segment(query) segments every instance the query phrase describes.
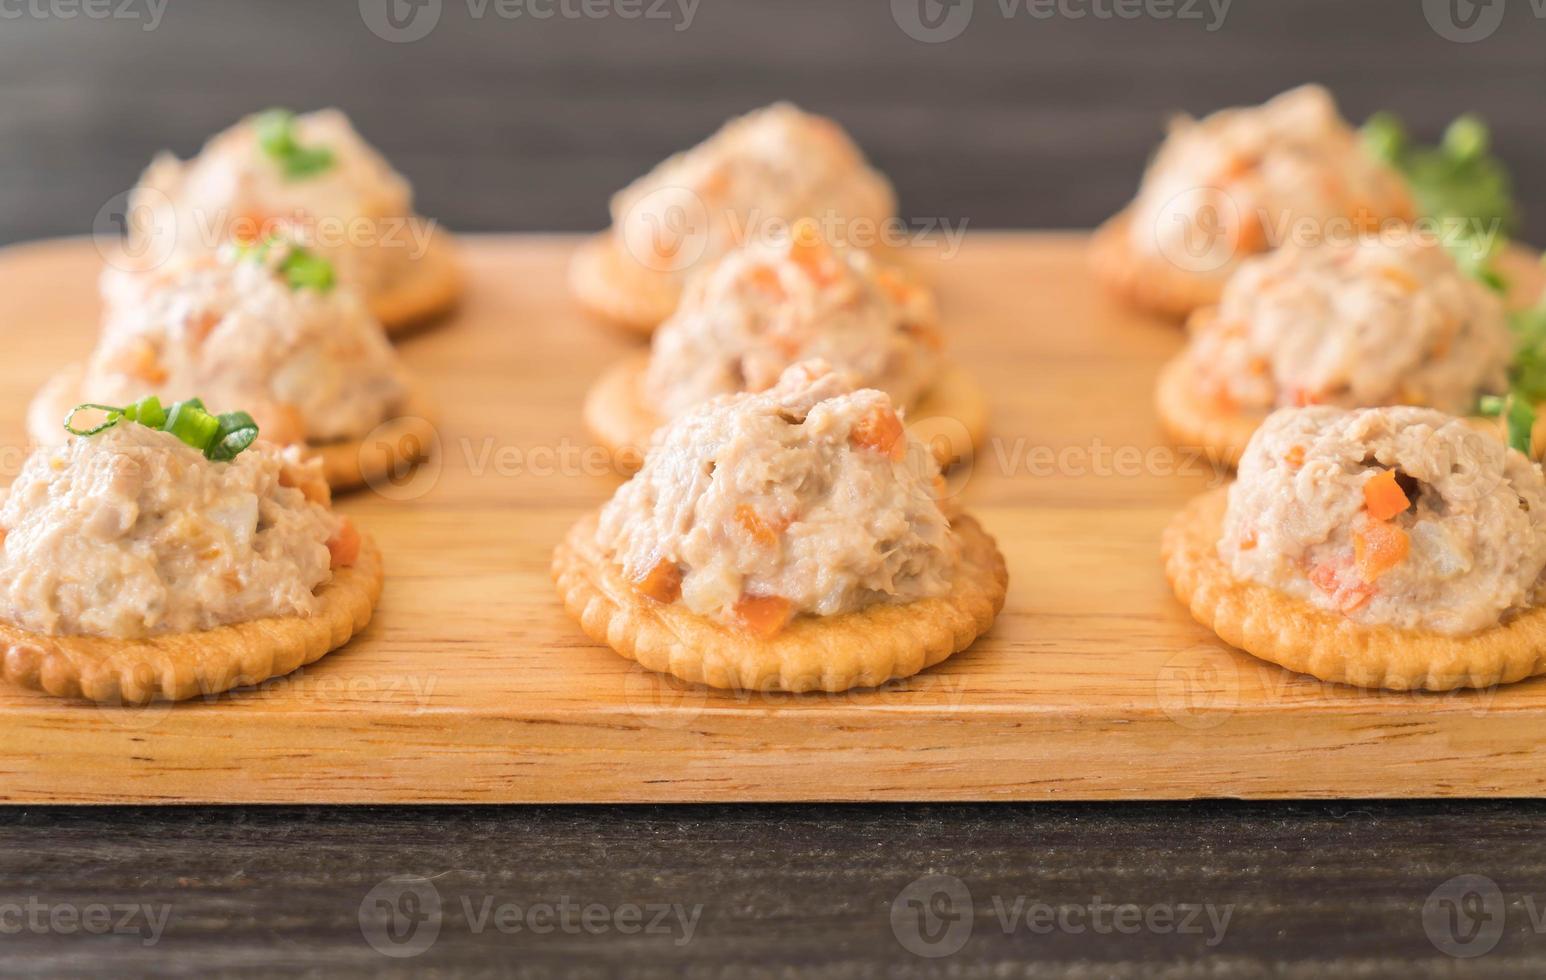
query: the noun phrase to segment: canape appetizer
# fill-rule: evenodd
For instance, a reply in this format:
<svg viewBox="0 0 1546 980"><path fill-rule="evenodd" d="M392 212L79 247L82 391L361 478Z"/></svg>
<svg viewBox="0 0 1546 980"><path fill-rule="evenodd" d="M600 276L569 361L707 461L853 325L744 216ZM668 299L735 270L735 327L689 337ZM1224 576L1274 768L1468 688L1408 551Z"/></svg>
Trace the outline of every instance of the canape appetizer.
<svg viewBox="0 0 1546 980"><path fill-rule="evenodd" d="M185 163L166 153L153 160L131 197L131 251L158 262L170 256L206 256L231 241L249 245L270 236L278 225L308 226L323 257L333 264L340 278L358 287L375 315L392 334L414 327L451 307L460 293L461 276L451 237L434 223L415 215L410 184L361 138L341 111L325 110L297 116L285 110L271 110L247 118L209 141L197 157ZM109 270L109 280L125 274L125 270Z"/></svg>
<svg viewBox="0 0 1546 980"><path fill-rule="evenodd" d="M876 232L895 216L896 204L890 183L867 163L861 151L835 122L780 102L731 121L706 142L670 158L611 199L612 229L581 247L571 266L571 287L578 301L588 309L627 328L648 334L674 311L688 275L697 267L716 260L776 224L787 225L805 216L836 225L863 222Z"/></svg>
<svg viewBox="0 0 1546 980"><path fill-rule="evenodd" d="M1305 223L1323 231L1334 222L1346 222L1350 228L1375 228L1387 220L1411 221L1416 215L1406 181L1366 149L1358 134L1341 118L1329 92L1318 86L1304 86L1283 94L1258 107L1225 109L1199 121L1184 117L1173 122L1166 140L1149 166L1136 200L1096 232L1091 257L1096 274L1114 291L1142 308L1177 318L1218 300L1225 282L1244 259L1282 244L1279 237L1298 234Z"/></svg>
<svg viewBox="0 0 1546 980"><path fill-rule="evenodd" d="M1546 565L1546 483L1540 467L1490 433L1437 410L1407 407L1358 410L1316 407L1282 410L1269 418L1249 443L1236 484L1199 497L1170 524L1163 541L1165 569L1179 599L1222 639L1260 658L1326 680L1366 687L1442 690L1510 682L1546 671L1546 612L1542 608L1542 572Z"/></svg>
<svg viewBox="0 0 1546 980"><path fill-rule="evenodd" d="M416 461L435 442L428 407L358 291L338 280L331 264L308 246L289 238L273 238L252 246L228 245L214 256L180 259L121 286L108 306L99 343L84 366L72 366L54 377L36 397L27 417L32 438L45 445L63 441L60 421L71 406L83 402L123 405L153 393L168 402L202 392L216 404L246 404L271 443L300 446L322 461L325 478L337 489L353 487Z"/></svg>
<svg viewBox="0 0 1546 980"><path fill-rule="evenodd" d="M940 468L927 448L907 435L888 395L876 389L855 389L853 380L816 361L790 367L766 392L719 396L667 424L639 471L600 512L578 522L555 552L553 570L559 594L588 635L650 669L720 688L796 691L838 691L909 676L965 648L990 627L1004 600L1008 574L993 540L968 516L948 514L936 499Z"/></svg>
<svg viewBox="0 0 1546 980"><path fill-rule="evenodd" d="M944 360L937 312L931 295L897 271L883 267L866 253L828 245L814 222L800 221L786 240L748 245L733 252L692 279L677 310L654 334L651 355L624 361L602 377L587 396L584 416L593 434L616 453L624 466L635 469L651 434L662 424L717 396L770 389L787 367L815 357L855 376L860 384L884 391L903 412L910 428L934 449L942 464L970 454L986 428L986 399L969 375Z"/></svg>
<svg viewBox="0 0 1546 980"><path fill-rule="evenodd" d="M1162 370L1156 397L1160 418L1177 442L1209 449L1210 456L1235 464L1256 427L1276 408L1318 404L1352 408L1401 404L1430 407L1455 415L1473 414L1482 396L1506 392L1514 342L1503 303L1494 291L1464 274L1442 246L1405 236L1394 242L1371 236L1350 241L1286 248L1244 263L1227 285L1219 305L1192 314L1188 347Z"/></svg>
<svg viewBox="0 0 1546 980"><path fill-rule="evenodd" d="M0 666L8 682L62 696L128 704L212 694L291 672L343 645L368 624L382 588L382 562L374 543L331 510L328 488L316 463L256 439L258 428L246 413L211 414L197 399L168 405L151 398L109 410L85 405L66 422L78 436L62 447L37 449L9 490L0 490Z"/></svg>

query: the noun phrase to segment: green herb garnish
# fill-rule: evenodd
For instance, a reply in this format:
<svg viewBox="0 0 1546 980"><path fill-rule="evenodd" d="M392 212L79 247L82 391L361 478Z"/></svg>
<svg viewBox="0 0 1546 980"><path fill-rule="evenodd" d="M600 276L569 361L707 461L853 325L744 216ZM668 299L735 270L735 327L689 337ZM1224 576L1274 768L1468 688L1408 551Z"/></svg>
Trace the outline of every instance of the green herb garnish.
<svg viewBox="0 0 1546 980"><path fill-rule="evenodd" d="M1485 395L1479 401L1477 411L1482 416L1495 418L1500 416L1504 419L1508 445L1529 457L1533 446L1532 437L1537 415L1532 401L1516 392L1507 396Z"/></svg>
<svg viewBox="0 0 1546 980"><path fill-rule="evenodd" d="M1460 234L1446 237L1447 246L1465 271L1501 291L1504 284L1491 263L1519 224L1510 177L1502 162L1490 152L1490 133L1485 123L1474 115L1464 115L1451 122L1438 146L1425 146L1414 143L1400 120L1392 114L1381 112L1368 119L1363 128L1364 141L1371 153L1402 173L1413 190L1419 210L1425 217L1462 229Z"/></svg>
<svg viewBox="0 0 1546 980"><path fill-rule="evenodd" d="M185 444L200 451L211 461L229 462L255 442L259 429L251 416L244 412L232 412L216 416L208 412L199 398L177 402L164 410L156 396L148 396L128 406L118 407L93 404L82 404L73 409L64 421L64 429L74 435L84 437L93 436L126 421L173 434ZM76 414L89 410L106 412L106 419L101 423L88 429L77 429L73 424Z"/></svg>
<svg viewBox="0 0 1546 980"><path fill-rule="evenodd" d="M293 290L308 288L327 293L336 283L336 274L332 264L304 247L293 243L288 245L288 251L275 270ZM267 262L271 250L283 240L275 236L254 244L239 246L239 255L243 258L263 263Z"/></svg>
<svg viewBox="0 0 1546 980"><path fill-rule="evenodd" d="M310 177L325 171L334 164L333 152L325 147L304 147L299 142L293 113L284 109L271 109L258 115L255 120L258 142L263 152L280 165L287 179L295 180Z"/></svg>

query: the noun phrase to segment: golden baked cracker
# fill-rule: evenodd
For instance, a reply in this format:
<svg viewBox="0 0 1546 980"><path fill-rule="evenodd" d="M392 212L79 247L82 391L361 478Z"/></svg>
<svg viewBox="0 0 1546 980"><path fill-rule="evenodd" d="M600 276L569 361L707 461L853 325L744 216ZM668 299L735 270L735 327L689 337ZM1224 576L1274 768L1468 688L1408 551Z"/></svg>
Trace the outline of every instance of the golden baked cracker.
<svg viewBox="0 0 1546 980"><path fill-rule="evenodd" d="M1161 256L1143 254L1132 248L1130 236L1130 213L1126 209L1106 222L1095 231L1090 242L1089 257L1092 271L1107 288L1138 308L1174 319L1183 319L1195 310L1219 302L1227 276L1221 272L1213 275L1189 272Z"/></svg>
<svg viewBox="0 0 1546 980"><path fill-rule="evenodd" d="M962 570L951 595L899 605L878 604L857 612L831 617L797 617L776 637L763 641L696 615L680 604L661 603L639 594L595 541L598 513L591 513L576 524L555 551L551 570L566 608L592 639L651 670L672 674L683 680L724 689L801 692L821 690L830 692L881 685L892 679L910 676L964 649L990 628L1005 599L1008 571L994 542L971 517L959 516L952 523L962 543Z"/></svg>
<svg viewBox="0 0 1546 980"><path fill-rule="evenodd" d="M1546 672L1546 608L1535 608L1489 630L1464 636L1363 625L1266 586L1235 578L1217 552L1227 505L1227 487L1197 497L1173 519L1163 535L1162 550L1166 574L1178 598L1189 607L1197 621L1214 630L1222 640L1260 658L1320 679L1365 688L1441 691L1508 683Z"/></svg>
<svg viewBox="0 0 1546 980"><path fill-rule="evenodd" d="M371 483L426 458L437 440L432 403L420 386L416 382L410 386L408 396L397 417L385 421L363 438L304 446L307 456L322 460L325 479L334 491L347 491ZM62 424L69 411L84 400L81 395L82 364L72 364L51 378L34 398L27 411L27 426L30 437L40 446L62 445L68 438Z"/></svg>
<svg viewBox="0 0 1546 980"><path fill-rule="evenodd" d="M1170 437L1179 445L1205 449L1210 460L1216 460L1237 468L1249 439L1265 419L1264 415L1225 411L1197 396L1198 382L1189 357L1183 352L1166 363L1161 370L1155 392L1156 407L1160 420Z"/></svg>
<svg viewBox="0 0 1546 980"><path fill-rule="evenodd" d="M582 408L583 418L592 435L612 453L620 473L627 476L638 470L652 434L661 423L642 394L642 385L649 356L640 354L612 366L589 388ZM987 399L980 386L970 374L955 364L947 364L937 380L905 414L910 434L928 444L942 467L970 456L985 438L988 416Z"/></svg>
<svg viewBox="0 0 1546 980"><path fill-rule="evenodd" d="M414 261L411 274L368 300L371 312L382 324L389 337L397 338L416 331L455 306L463 290L463 276L461 263L452 235L437 226L424 254Z"/></svg>
<svg viewBox="0 0 1546 980"><path fill-rule="evenodd" d="M264 682L319 660L361 632L371 619L383 587L383 562L378 548L368 535L363 535L357 564L334 572L333 578L317 592L324 604L316 616L267 618L194 633L169 634L136 640L81 636L47 636L0 623L0 675L13 684L59 696L118 704L142 704L155 700L182 700Z"/></svg>
<svg viewBox="0 0 1546 980"><path fill-rule="evenodd" d="M570 288L577 301L589 311L633 333L647 336L675 311L681 292L680 278L671 273L651 269L621 252L614 234L602 233L583 242L572 256L569 271Z"/></svg>

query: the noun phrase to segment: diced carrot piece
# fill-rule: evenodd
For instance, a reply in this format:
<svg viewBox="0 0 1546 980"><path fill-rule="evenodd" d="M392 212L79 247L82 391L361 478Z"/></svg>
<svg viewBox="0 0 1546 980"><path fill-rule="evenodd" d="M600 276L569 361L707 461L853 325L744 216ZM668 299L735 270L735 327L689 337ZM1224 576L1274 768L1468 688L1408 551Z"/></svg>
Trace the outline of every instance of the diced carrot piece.
<svg viewBox="0 0 1546 980"><path fill-rule="evenodd" d="M1258 545L1258 535L1255 529L1249 529L1242 533L1241 539L1239 545L1240 550L1254 550Z"/></svg>
<svg viewBox="0 0 1546 980"><path fill-rule="evenodd" d="M1406 292L1415 292L1419 287L1418 281L1406 271L1396 266L1380 266L1379 274L1388 281L1393 283Z"/></svg>
<svg viewBox="0 0 1546 980"><path fill-rule="evenodd" d="M1219 177L1223 181L1237 180L1254 170L1259 164L1260 159L1242 154L1232 154L1224 163L1220 170Z"/></svg>
<svg viewBox="0 0 1546 980"><path fill-rule="evenodd" d="M900 304L905 304L912 300L918 294L918 288L900 274L890 269L878 269L875 274L876 283L891 299Z"/></svg>
<svg viewBox="0 0 1546 980"><path fill-rule="evenodd" d="M1258 377L1267 375L1270 369L1270 364L1266 358L1260 357L1254 357L1249 361L1247 366L1249 373Z"/></svg>
<svg viewBox="0 0 1546 980"><path fill-rule="evenodd" d="M748 502L737 505L734 517L737 523L750 534L754 541L767 546L776 545L783 530L787 526L787 522L781 524L767 521Z"/></svg>
<svg viewBox="0 0 1546 980"><path fill-rule="evenodd" d="M905 431L899 417L890 408L877 408L854 424L850 432L850 441L857 447L874 451L899 461L905 457L906 449Z"/></svg>
<svg viewBox="0 0 1546 980"><path fill-rule="evenodd" d="M769 266L761 265L753 268L748 275L748 279L752 286L776 300L784 298L786 294L776 270Z"/></svg>
<svg viewBox="0 0 1546 980"><path fill-rule="evenodd" d="M675 563L665 559L660 559L643 578L636 581L635 586L640 593L659 602L670 603L680 597L682 576L680 568Z"/></svg>
<svg viewBox="0 0 1546 980"><path fill-rule="evenodd" d="M1319 404L1319 395L1306 389L1295 387L1289 391L1290 400L1294 407L1306 407Z"/></svg>
<svg viewBox="0 0 1546 980"><path fill-rule="evenodd" d="M1312 583L1325 592L1334 593L1337 589L1338 572L1334 563L1324 562L1311 569L1308 575Z"/></svg>
<svg viewBox="0 0 1546 980"><path fill-rule="evenodd" d="M190 331L195 338L201 342L207 338L221 320L220 314L212 310L204 310L197 314L190 323Z"/></svg>
<svg viewBox="0 0 1546 980"><path fill-rule="evenodd" d="M338 530L326 544L331 556L331 567L336 568L350 567L357 562L361 548L361 536L348 517L343 517Z"/></svg>
<svg viewBox="0 0 1546 980"><path fill-rule="evenodd" d="M769 639L777 635L788 622L792 615L793 605L789 600L779 596L763 596L743 595L735 604L734 613L741 626L755 637L762 639Z"/></svg>
<svg viewBox="0 0 1546 980"><path fill-rule="evenodd" d="M832 257L831 249L824 240L816 223L810 219L802 219L794 225L791 235L790 259L820 284L824 284L830 280L827 267Z"/></svg>
<svg viewBox="0 0 1546 980"><path fill-rule="evenodd" d="M131 348L125 351L119 365L123 372L143 380L153 385L158 385L167 381L168 375L161 363L155 347L149 342L143 339L137 339Z"/></svg>
<svg viewBox="0 0 1546 980"><path fill-rule="evenodd" d="M1366 604L1376 593L1376 589L1372 585L1357 583L1344 588L1339 595L1338 609L1344 613L1351 613Z"/></svg>
<svg viewBox="0 0 1546 980"><path fill-rule="evenodd" d="M0 526L0 547L3 547L8 534L8 530Z"/></svg>
<svg viewBox="0 0 1546 980"><path fill-rule="evenodd" d="M286 465L279 471L278 482L280 486L299 490L308 501L327 507L331 501L331 490L321 472L314 468Z"/></svg>
<svg viewBox="0 0 1546 980"><path fill-rule="evenodd" d="M1354 560L1364 581L1371 583L1403 562L1409 554L1410 543L1407 533L1394 525L1381 521L1371 521L1354 533Z"/></svg>
<svg viewBox="0 0 1546 980"><path fill-rule="evenodd" d="M1325 561L1311 569L1308 575L1313 584L1330 596L1338 609L1344 613L1351 613L1366 603L1377 593L1372 585L1359 581L1348 582L1343 572L1351 570L1345 558L1340 561Z"/></svg>
<svg viewBox="0 0 1546 980"><path fill-rule="evenodd" d="M1411 503L1397 481L1396 470L1383 470L1363 484L1363 493L1368 514L1371 519L1377 522L1386 521L1404 512L1410 507Z"/></svg>
<svg viewBox="0 0 1546 980"><path fill-rule="evenodd" d="M254 209L240 213L232 221L230 233L231 238L239 244L246 245L256 244L267 236L267 227L272 220L273 216L263 211Z"/></svg>
<svg viewBox="0 0 1546 980"><path fill-rule="evenodd" d="M1304 463L1306 450L1304 446L1296 444L1289 449L1285 455L1284 460L1291 467L1295 469L1301 468Z"/></svg>
<svg viewBox="0 0 1546 980"><path fill-rule="evenodd" d="M1238 253L1253 253L1265 250L1267 243L1266 230L1258 214L1253 211L1247 211L1240 216L1240 223L1235 236L1235 248Z"/></svg>

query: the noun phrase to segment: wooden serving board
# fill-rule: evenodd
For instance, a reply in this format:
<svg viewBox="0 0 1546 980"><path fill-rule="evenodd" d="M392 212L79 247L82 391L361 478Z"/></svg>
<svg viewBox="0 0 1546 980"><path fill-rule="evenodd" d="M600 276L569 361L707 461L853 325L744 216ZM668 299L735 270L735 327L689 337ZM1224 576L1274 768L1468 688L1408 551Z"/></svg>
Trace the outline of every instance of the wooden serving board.
<svg viewBox="0 0 1546 980"><path fill-rule="evenodd" d="M992 442L954 483L1007 556L1011 578L1007 606L992 633L938 668L881 690L808 696L712 692L651 675L586 639L558 605L548 578L549 552L567 526L616 487L604 455L590 450L578 410L588 382L639 344L581 316L563 289L571 237L486 237L465 241L471 288L459 316L401 346L440 404L442 426L438 458L407 481L343 499L342 508L376 536L388 559L388 584L375 622L356 642L292 677L206 701L139 709L107 708L0 689L0 801L62 803L253 802L334 803L628 801L1142 799L1210 797L1546 796L1546 680L1449 696L1366 693L1299 677L1220 644L1171 597L1156 554L1164 523L1187 498L1222 479L1205 458L1169 448L1149 407L1156 370L1182 343L1178 328L1125 311L1104 297L1085 272L1083 235L995 234L972 236L955 258L931 261L954 351L992 393ZM0 480L10 481L23 459L22 412L36 385L91 344L100 258L90 240L29 245L1 252Z"/></svg>

